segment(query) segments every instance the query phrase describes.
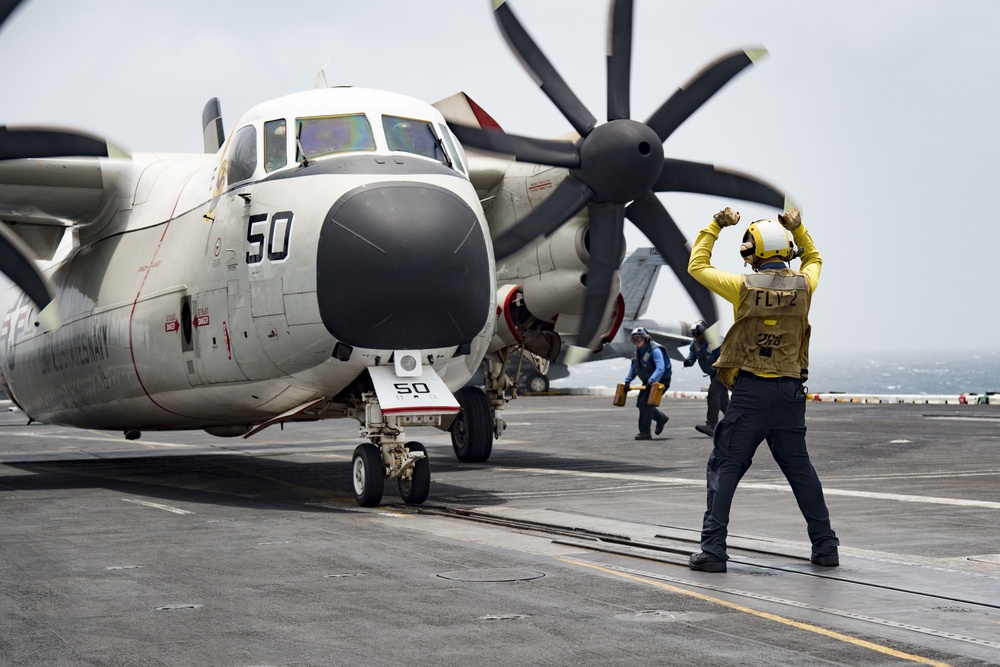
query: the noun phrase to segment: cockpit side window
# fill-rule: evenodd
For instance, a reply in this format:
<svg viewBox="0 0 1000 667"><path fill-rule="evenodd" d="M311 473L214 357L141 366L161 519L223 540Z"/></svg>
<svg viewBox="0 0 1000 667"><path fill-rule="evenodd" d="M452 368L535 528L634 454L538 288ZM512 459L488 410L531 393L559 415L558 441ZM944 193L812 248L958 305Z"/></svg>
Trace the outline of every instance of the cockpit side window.
<svg viewBox="0 0 1000 667"><path fill-rule="evenodd" d="M236 183L251 178L256 168L257 163L256 130L253 125L243 127L237 131L228 154L228 180L230 184Z"/></svg>
<svg viewBox="0 0 1000 667"><path fill-rule="evenodd" d="M269 172L287 165L286 123L284 119L279 119L265 122L264 127L264 139L265 171Z"/></svg>
<svg viewBox="0 0 1000 667"><path fill-rule="evenodd" d="M375 142L370 124L364 114L354 114L339 116L300 118L296 120L296 161L300 162L330 154L354 151L375 151Z"/></svg>
<svg viewBox="0 0 1000 667"><path fill-rule="evenodd" d="M461 173L466 173L459 154L452 139L452 135L451 134L444 125L439 125L441 132L441 136L444 140L447 146L448 153L453 156L453 166Z"/></svg>
<svg viewBox="0 0 1000 667"><path fill-rule="evenodd" d="M450 165L451 161L445 152L441 141L435 132L432 123L425 121L394 116L382 115L383 128L390 150L411 153L438 160Z"/></svg>

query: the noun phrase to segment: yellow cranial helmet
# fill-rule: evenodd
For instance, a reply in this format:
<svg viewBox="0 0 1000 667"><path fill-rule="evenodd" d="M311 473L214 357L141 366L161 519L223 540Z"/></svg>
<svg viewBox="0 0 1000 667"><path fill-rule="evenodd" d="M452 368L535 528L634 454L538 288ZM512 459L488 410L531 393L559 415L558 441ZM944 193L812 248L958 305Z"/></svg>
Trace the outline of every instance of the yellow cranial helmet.
<svg viewBox="0 0 1000 667"><path fill-rule="evenodd" d="M790 234L780 223L774 220L763 219L753 222L749 227L744 235L740 253L751 265L760 265L764 260L776 259L787 262L795 257L795 248Z"/></svg>

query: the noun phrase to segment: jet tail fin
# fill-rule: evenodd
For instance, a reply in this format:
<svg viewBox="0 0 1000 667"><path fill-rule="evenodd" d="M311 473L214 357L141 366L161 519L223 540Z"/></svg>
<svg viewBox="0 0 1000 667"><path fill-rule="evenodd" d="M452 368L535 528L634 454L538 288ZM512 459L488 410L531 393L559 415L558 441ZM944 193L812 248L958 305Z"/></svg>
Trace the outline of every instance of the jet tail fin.
<svg viewBox="0 0 1000 667"><path fill-rule="evenodd" d="M653 288L660 268L666 264L665 260L655 248L639 248L628 257L620 268L621 291L625 304L625 321L642 318L648 308Z"/></svg>

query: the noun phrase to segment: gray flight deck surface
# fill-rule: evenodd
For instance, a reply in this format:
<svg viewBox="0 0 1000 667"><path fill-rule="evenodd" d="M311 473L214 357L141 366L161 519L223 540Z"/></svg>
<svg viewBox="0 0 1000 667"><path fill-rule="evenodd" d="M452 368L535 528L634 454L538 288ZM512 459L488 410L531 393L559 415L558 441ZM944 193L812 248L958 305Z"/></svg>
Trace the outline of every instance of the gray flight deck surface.
<svg viewBox="0 0 1000 667"><path fill-rule="evenodd" d="M0 415L0 665L795 665L1000 664L1000 409L996 406L811 404L808 410L809 444L841 543L841 568L811 566L804 524L784 480L763 445L737 493L732 518L728 573L693 573L684 564L696 545L704 502L704 467L712 442L692 428L705 418L703 400L666 399L662 407L671 418L660 438L634 442L636 408L614 408L606 396L549 396L516 399L505 412L509 427L486 465L459 464L446 433L415 428L407 435L427 445L433 471L430 498L420 509L402 506L390 479L381 508L358 509L350 493L350 457L359 441L356 423L344 420L273 427L248 440L216 438L200 432L146 433L136 442L118 434L28 424L20 412Z"/></svg>

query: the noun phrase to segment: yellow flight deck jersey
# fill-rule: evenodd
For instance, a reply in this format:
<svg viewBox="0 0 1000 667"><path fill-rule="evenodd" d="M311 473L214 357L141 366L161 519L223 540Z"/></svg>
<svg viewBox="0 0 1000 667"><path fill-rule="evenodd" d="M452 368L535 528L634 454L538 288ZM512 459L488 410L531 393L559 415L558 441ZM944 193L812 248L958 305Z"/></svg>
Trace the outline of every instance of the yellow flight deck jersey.
<svg viewBox="0 0 1000 667"><path fill-rule="evenodd" d="M714 219L699 235L691 251L688 271L698 282L734 305L734 324L726 336L720 357L714 366L719 369L718 378L731 389L741 369L763 377L803 377L808 365L808 350L810 331L808 314L811 296L818 283L822 260L805 226L801 225L791 233L796 246L802 250L800 271L794 271L787 268L762 270L755 274L733 274L714 268L710 262L712 251L721 229Z"/></svg>

